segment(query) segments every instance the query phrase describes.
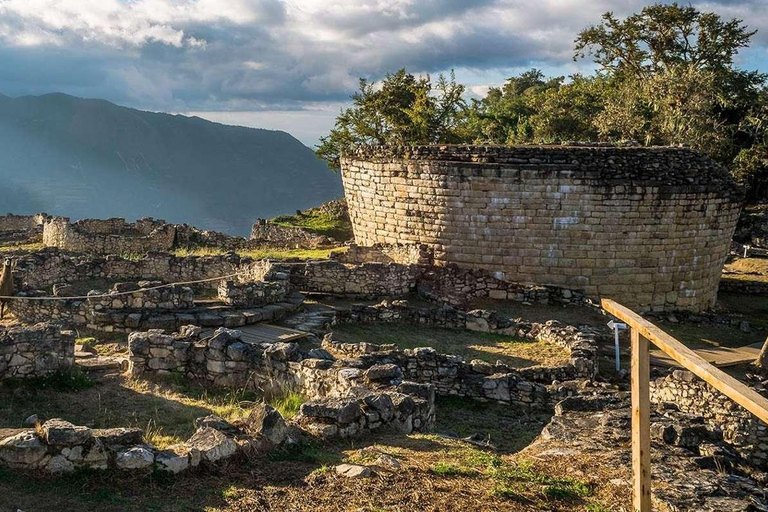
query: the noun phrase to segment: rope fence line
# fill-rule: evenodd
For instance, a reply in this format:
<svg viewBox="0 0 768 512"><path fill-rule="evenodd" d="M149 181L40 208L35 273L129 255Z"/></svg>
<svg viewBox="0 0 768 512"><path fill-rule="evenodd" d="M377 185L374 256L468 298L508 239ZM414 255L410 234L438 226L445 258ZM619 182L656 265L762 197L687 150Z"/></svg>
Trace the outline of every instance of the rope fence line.
<svg viewBox="0 0 768 512"><path fill-rule="evenodd" d="M94 295L57 297L53 296L32 297L20 296L0 296L0 300L4 301L11 300L51 301L99 299L102 298L111 298L119 296L131 295L148 291L176 286L182 286L217 281L251 273L250 271L243 271L218 277L189 281L185 281L170 283L128 291Z"/></svg>

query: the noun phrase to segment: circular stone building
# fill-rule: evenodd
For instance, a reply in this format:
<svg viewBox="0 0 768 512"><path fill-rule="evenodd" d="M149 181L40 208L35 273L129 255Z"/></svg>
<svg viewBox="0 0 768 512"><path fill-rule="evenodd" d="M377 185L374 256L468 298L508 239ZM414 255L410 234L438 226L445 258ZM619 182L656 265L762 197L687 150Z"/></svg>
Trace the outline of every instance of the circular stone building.
<svg viewBox="0 0 768 512"><path fill-rule="evenodd" d="M588 296L612 298L638 310L687 309L697 311L713 306L721 271L741 207L742 194L725 168L689 149L666 147L562 146L418 146L414 147L364 147L342 159L342 177L357 244L362 245L404 243L427 244L433 248L436 265L450 264L485 269L506 281L558 286L585 292Z"/></svg>

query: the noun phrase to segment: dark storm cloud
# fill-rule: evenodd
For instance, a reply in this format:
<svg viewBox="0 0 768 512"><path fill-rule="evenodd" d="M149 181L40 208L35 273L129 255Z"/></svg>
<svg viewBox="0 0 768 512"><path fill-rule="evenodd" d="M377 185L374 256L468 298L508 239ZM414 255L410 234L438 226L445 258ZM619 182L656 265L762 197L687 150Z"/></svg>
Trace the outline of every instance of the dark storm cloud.
<svg viewBox="0 0 768 512"><path fill-rule="evenodd" d="M168 110L260 110L301 108L304 104L345 100L362 76L376 79L403 66L422 73L461 68L490 72L535 64L568 72L572 67L572 41L580 29L599 20L600 14L610 9L620 16L641 9L644 3L634 0L583 2L579 0L237 0L132 0L0 0L0 92L12 95L58 91L108 99L144 108ZM768 70L768 22L764 0L715 0L695 5L731 17L744 18L749 26L760 30L747 54L749 62Z"/></svg>

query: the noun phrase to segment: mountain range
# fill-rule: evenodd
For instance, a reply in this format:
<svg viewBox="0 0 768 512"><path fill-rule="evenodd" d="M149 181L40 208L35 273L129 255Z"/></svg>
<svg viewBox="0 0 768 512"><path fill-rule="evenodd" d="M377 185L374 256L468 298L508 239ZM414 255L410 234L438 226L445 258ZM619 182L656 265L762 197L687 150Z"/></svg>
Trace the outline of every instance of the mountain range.
<svg viewBox="0 0 768 512"><path fill-rule="evenodd" d="M45 212L75 219L121 217L132 219L148 216L241 235L247 234L254 219L294 212L343 195L340 178L329 170L313 151L286 132L225 125L194 117L150 112L119 106L104 100L84 99L58 93L10 98L0 94L0 212L25 213Z"/></svg>

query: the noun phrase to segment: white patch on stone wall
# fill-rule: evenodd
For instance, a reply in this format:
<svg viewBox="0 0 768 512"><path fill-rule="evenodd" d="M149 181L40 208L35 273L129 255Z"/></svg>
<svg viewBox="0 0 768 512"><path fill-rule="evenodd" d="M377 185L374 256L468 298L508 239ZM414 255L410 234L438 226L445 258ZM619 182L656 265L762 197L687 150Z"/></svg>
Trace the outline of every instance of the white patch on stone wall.
<svg viewBox="0 0 768 512"><path fill-rule="evenodd" d="M557 217L553 219L553 228L555 229L562 228L577 224L581 221L578 217Z"/></svg>
<svg viewBox="0 0 768 512"><path fill-rule="evenodd" d="M494 204L507 204L510 202L510 198L506 197L491 197L491 203Z"/></svg>

